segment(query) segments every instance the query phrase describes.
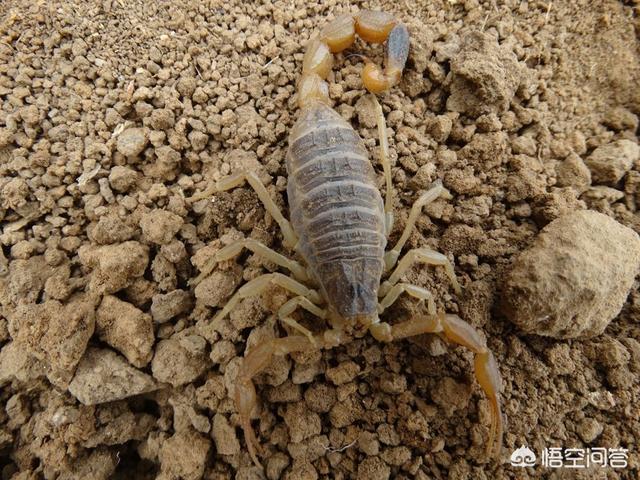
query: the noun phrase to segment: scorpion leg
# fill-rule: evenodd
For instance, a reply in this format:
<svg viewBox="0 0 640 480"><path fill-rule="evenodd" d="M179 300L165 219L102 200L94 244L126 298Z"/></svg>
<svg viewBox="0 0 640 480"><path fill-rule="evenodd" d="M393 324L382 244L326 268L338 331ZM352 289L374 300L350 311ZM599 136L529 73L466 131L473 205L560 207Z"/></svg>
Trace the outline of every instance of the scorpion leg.
<svg viewBox="0 0 640 480"><path fill-rule="evenodd" d="M451 196L447 189L443 186L441 180L436 180L430 189L423 193L414 203L411 209L406 225L400 238L394 247L385 254L385 266L387 271L391 269L396 263L401 251L409 237L414 226L424 206L440 197L451 198Z"/></svg>
<svg viewBox="0 0 640 480"><path fill-rule="evenodd" d="M314 336L312 341L304 335L297 335L267 340L253 348L245 357L236 378L235 401L248 450L253 461L257 466L262 467L256 455L260 449L258 441L251 424L251 415L257 403L256 391L252 379L268 366L274 356L283 356L293 352L327 348L331 348L345 342L346 337L340 330L328 330L322 334Z"/></svg>
<svg viewBox="0 0 640 480"><path fill-rule="evenodd" d="M500 398L502 388L502 379L493 355L476 329L456 315L447 315L441 314L436 316L424 316L391 326L383 323L372 325L371 331L374 336L378 335L383 340L395 340L426 333L437 333L447 341L469 348L475 355L475 377L487 396L491 406L491 424L489 433L487 453L497 458L501 450L503 429ZM383 329L387 330L384 335L380 333Z"/></svg>
<svg viewBox="0 0 640 480"><path fill-rule="evenodd" d="M379 137L380 149L380 163L382 164L386 186L386 191L384 208L385 214L385 228L387 237L391 232L394 220L392 200L393 188L391 170L391 165L389 159L389 153L388 140L386 128L386 123L382 108L375 95L371 95L372 100L376 111L377 125Z"/></svg>
<svg viewBox="0 0 640 480"><path fill-rule="evenodd" d="M231 298L221 310L217 313L212 322L215 325L227 315L242 299L260 294L271 284L277 285L299 296L306 297L312 303L318 304L322 303L322 299L318 292L309 288L297 281L285 275L276 272L262 275L250 281L241 287Z"/></svg>
<svg viewBox="0 0 640 480"><path fill-rule="evenodd" d="M243 171L223 178L202 192L195 194L187 200L192 203L208 197L214 193L229 190L241 185L246 181L254 190L270 215L276 220L282 231L285 245L289 248L294 249L298 240L289 221L283 215L280 209L275 203L262 183L257 175L252 172Z"/></svg>
<svg viewBox="0 0 640 480"><path fill-rule="evenodd" d="M252 252L260 255L267 260L272 262L291 271L294 277L303 282L308 280L308 276L304 267L299 263L271 249L262 243L250 238L236 242L224 247L215 253L215 255L207 261L203 267L201 272L195 279L190 282L191 285L197 285L212 272L216 264L231 259L237 255L245 248Z"/></svg>
<svg viewBox="0 0 640 480"><path fill-rule="evenodd" d="M456 293L460 295L461 289L455 274L453 266L447 257L443 254L427 248L417 248L409 251L404 256L398 263L395 269L389 277L381 284L379 292L380 296L386 295L408 269L416 263L420 262L438 266L443 266L448 277Z"/></svg>
<svg viewBox="0 0 640 480"><path fill-rule="evenodd" d="M301 296L293 298L285 303L278 311L278 318L286 325L296 330L304 335L315 345L315 340L312 332L300 324L290 316L299 306L322 319L326 318L327 312L313 303L306 297Z"/></svg>
<svg viewBox="0 0 640 480"><path fill-rule="evenodd" d="M405 292L410 295L421 300L427 300L428 310L430 315L436 315L436 306L432 293L421 287L406 283L399 283L390 288L378 305L378 314L380 314L396 301L401 294Z"/></svg>

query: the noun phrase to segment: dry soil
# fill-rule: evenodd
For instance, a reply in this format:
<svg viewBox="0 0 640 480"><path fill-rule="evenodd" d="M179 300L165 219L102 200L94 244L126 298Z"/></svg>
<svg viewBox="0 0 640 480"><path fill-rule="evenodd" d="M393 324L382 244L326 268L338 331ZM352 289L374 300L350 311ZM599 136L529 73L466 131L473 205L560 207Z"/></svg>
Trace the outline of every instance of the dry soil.
<svg viewBox="0 0 640 480"><path fill-rule="evenodd" d="M243 187L191 204L185 200L217 179L242 167L254 169L286 213L286 173L284 163L288 132L296 118L295 88L305 45L315 30L336 14L374 7L395 13L412 34L411 52L402 83L380 98L389 127L396 217L392 240L398 237L415 197L439 177L453 195L427 207L406 247L429 246L445 253L454 261L464 293L456 297L442 271L417 266L405 278L434 292L439 309L458 314L485 335L503 373L505 434L502 457L498 462L485 459L489 405L473 377L472 354L429 335L385 345L367 336L341 348L277 359L256 379L260 406L254 424L264 449L264 475L269 479L367 479L639 478L640 464L640 297L633 255L613 252L612 265L624 264L631 293L616 293L624 305L605 330L584 339L538 336L559 330L516 327L503 312L503 282L518 254L533 244L540 231L555 219L585 208L597 211L640 233L640 166L637 143L640 88L638 1L589 0L362 2L246 1L3 0L0 4L0 466L2 479L258 479L263 475L249 460L231 394L246 347L285 331L270 316L288 297L280 288L241 303L221 325L211 326L211 318L238 285L276 267L247 252L220 265L196 289L189 284L207 259L223 245L251 236L286 254L280 232L251 189ZM620 447L629 449L628 469L560 470L509 466L509 454L523 443L539 453L545 447ZM329 92L338 112L353 124L376 159L376 124L360 82L361 58L338 54ZM405 297L385 317L392 323L423 308ZM358 43L351 50L381 60L382 48ZM314 317L301 315L299 321L318 332L324 328ZM596 285L585 298L599 295Z"/></svg>

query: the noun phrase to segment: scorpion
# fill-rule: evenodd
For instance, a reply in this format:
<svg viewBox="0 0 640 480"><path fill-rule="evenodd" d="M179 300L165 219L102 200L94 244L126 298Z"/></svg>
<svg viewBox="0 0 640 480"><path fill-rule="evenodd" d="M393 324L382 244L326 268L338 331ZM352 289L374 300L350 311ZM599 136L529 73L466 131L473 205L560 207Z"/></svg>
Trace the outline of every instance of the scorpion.
<svg viewBox="0 0 640 480"><path fill-rule="evenodd" d="M252 379L271 363L272 357L317 349L333 348L370 333L377 341L388 342L425 333L434 333L449 342L466 347L474 353L475 377L490 402L490 425L486 453L498 456L502 445L502 419L500 397L502 381L494 356L477 330L458 316L437 312L433 295L424 288L401 281L403 274L417 262L443 267L456 293L461 291L452 265L445 255L427 248L411 249L400 259L401 252L424 206L440 197L452 198L438 180L414 202L403 232L394 247L385 253L387 238L393 226L392 196L393 192L386 127L382 109L374 94L386 92L399 82L409 54L409 32L405 25L386 12L364 10L354 15L343 14L327 24L309 43L303 58L302 75L298 84L299 117L289 135L286 162L288 177L287 191L291 221L287 220L255 172L243 171L224 177L203 192L190 197L192 201L248 183L282 230L284 246L296 252L305 263L284 256L254 239L245 239L223 247L208 260L194 283L209 275L217 263L232 259L245 248L289 271L290 275L277 272L261 275L240 287L213 319L214 324L224 318L242 299L261 294L270 285L277 285L294 295L277 311L277 317L288 329L289 336L262 341L245 355L237 376L234 398L248 451L253 462L261 468L258 455L263 453L251 424L251 414L257 404L257 395ZM366 58L362 73L363 84L371 95L376 114L380 148L380 159L386 183L385 203L376 184L375 172L359 135L330 105L327 78L332 68L334 54L350 48L357 35L366 42L387 44L384 69ZM392 325L380 320L380 315L404 293L427 303L427 314ZM330 325L323 333L314 334L291 317L298 307L307 311Z"/></svg>

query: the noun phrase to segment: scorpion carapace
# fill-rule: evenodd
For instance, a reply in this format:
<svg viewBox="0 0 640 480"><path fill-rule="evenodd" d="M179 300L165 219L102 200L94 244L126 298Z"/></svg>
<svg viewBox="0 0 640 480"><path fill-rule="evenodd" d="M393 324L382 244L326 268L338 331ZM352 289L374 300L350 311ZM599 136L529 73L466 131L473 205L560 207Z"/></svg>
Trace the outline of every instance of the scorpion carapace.
<svg viewBox="0 0 640 480"><path fill-rule="evenodd" d="M222 179L205 192L195 195L192 200L204 198L213 192L227 190L248 181L282 230L284 243L301 257L303 263L291 259L250 238L220 249L203 269L195 283L211 273L216 263L233 258L244 248L261 255L290 272L291 276L276 272L259 276L242 286L213 319L214 328L243 298L259 294L274 283L295 295L276 312L285 327L298 333L265 341L252 348L246 356L237 376L235 399L250 456L257 466L259 445L251 424L251 416L257 402L253 378L269 364L274 355L286 355L292 352L335 347L368 332L379 341L387 342L424 333L436 333L447 341L467 347L475 353L475 376L491 403L491 422L487 442L488 451L498 455L502 444L502 420L500 404L501 378L494 357L477 331L457 316L438 313L431 293L422 287L401 281L405 272L417 263L443 266L457 294L461 291L448 257L427 248L411 249L398 261L401 252L424 205L448 193L439 180L415 201L402 234L393 248L384 253L393 220L391 197L393 192L385 124L381 106L371 95L377 114L381 158L386 184L385 203L375 183L375 173L361 139L349 124L331 108L326 80L333 62L332 54L352 46L356 34L369 42L388 43L384 70L367 60L362 73L364 86L373 94L384 92L399 82L408 55L409 37L406 27L388 13L362 11L355 15L343 15L330 22L307 46L298 91L299 117L290 134L286 162L291 223L285 218L255 173L243 171ZM427 303L428 314L391 325L378 318L403 292ZM290 316L299 306L329 324L330 329L315 335Z"/></svg>

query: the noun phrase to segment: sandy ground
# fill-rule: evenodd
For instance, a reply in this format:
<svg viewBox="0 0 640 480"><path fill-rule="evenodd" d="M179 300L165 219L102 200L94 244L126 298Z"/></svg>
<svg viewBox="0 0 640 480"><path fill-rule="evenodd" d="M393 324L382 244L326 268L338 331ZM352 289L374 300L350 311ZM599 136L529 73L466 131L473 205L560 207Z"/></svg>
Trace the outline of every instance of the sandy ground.
<svg viewBox="0 0 640 480"><path fill-rule="evenodd" d="M640 294L638 283L640 213L638 6L636 1L443 1L370 3L279 1L250 2L26 1L4 0L0 5L0 389L0 466L3 479L316 479L368 479L637 478L640 473ZM413 200L439 177L454 196L426 207L406 248L429 246L450 256L464 292L457 297L439 269L416 267L404 279L433 291L439 309L458 314L481 332L497 359L503 379L504 447L498 462L485 458L489 405L473 376L473 354L428 335L384 345L367 336L337 349L276 359L256 380L260 400L254 424L264 449L264 473L250 463L230 392L246 349L265 338L287 334L270 316L289 298L279 287L241 303L220 326L210 320L239 285L277 267L248 252L218 266L196 289L189 283L216 250L239 239L252 237L285 254L281 233L252 190L244 186L192 204L184 200L217 179L244 167L257 171L272 196L287 213L285 156L288 132L296 118L295 87L306 42L330 17L365 7L393 11L413 35L409 59L402 83L380 98L389 128L397 220L391 239L398 238ZM376 159L376 125L360 81L361 59L338 54L329 90L337 111L355 127ZM628 448L628 468L555 469L511 467L508 457L523 444L540 454L544 447ZM404 297L384 317L390 322L409 317L424 308ZM351 50L380 60L383 50L359 42ZM317 332L326 328L311 315L299 315L300 322ZM586 208L603 214L578 215Z"/></svg>

